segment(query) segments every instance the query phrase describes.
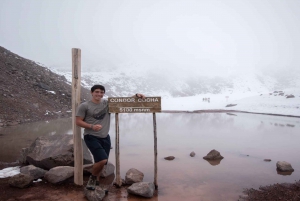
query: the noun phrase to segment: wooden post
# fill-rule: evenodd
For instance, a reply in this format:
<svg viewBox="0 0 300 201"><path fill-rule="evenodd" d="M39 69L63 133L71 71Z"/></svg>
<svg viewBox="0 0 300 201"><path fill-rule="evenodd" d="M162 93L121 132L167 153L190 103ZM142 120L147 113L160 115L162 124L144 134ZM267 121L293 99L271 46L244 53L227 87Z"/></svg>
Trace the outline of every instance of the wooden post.
<svg viewBox="0 0 300 201"><path fill-rule="evenodd" d="M153 119L154 135L154 181L155 189L158 189L157 178L157 133L156 118L156 113L153 113Z"/></svg>
<svg viewBox="0 0 300 201"><path fill-rule="evenodd" d="M72 127L73 131L74 153L74 183L78 185L83 185L83 153L82 144L81 129L80 127L76 125L76 112L78 107L80 103L81 85L81 50L76 48L72 48Z"/></svg>
<svg viewBox="0 0 300 201"><path fill-rule="evenodd" d="M122 183L120 175L120 159L119 142L119 122L118 113L115 113L115 131L116 135L115 142L115 151L116 167L116 182L115 182L118 187L121 187L122 185Z"/></svg>

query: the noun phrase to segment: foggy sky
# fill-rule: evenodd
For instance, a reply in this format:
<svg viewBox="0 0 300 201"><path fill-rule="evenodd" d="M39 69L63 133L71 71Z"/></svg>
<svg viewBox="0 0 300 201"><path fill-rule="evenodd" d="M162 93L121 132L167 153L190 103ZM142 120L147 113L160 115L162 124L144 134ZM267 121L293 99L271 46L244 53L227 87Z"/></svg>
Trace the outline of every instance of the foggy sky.
<svg viewBox="0 0 300 201"><path fill-rule="evenodd" d="M183 72L204 73L207 69L218 71L224 70L263 69L286 69L299 68L300 60L300 0L154 0L111 0L107 1L95 0L47 0L0 0L0 45L21 56L44 64L49 67L62 68L71 68L71 48L78 48L82 49L82 70L86 71L91 67L99 69L104 68L120 67L124 68L134 66L139 68L158 69L163 72L175 71L179 73Z"/></svg>

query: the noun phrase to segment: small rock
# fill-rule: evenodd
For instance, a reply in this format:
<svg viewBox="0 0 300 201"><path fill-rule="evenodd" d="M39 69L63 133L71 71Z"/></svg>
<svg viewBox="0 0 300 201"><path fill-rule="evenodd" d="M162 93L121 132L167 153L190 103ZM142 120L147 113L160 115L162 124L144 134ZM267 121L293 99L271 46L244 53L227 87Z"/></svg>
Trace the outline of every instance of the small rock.
<svg viewBox="0 0 300 201"><path fill-rule="evenodd" d="M138 195L144 197L150 198L153 197L154 192L155 188L154 184L150 182L138 182L140 183L135 183L130 186L127 190L128 193Z"/></svg>
<svg viewBox="0 0 300 201"><path fill-rule="evenodd" d="M193 157L195 156L195 152L194 151L190 153L190 156Z"/></svg>
<svg viewBox="0 0 300 201"><path fill-rule="evenodd" d="M238 105L236 104L230 104L226 105L226 107L232 107Z"/></svg>
<svg viewBox="0 0 300 201"><path fill-rule="evenodd" d="M225 158L219 154L221 153L214 149L210 151L207 155L202 158L204 159L209 160L213 160L222 159Z"/></svg>
<svg viewBox="0 0 300 201"><path fill-rule="evenodd" d="M84 189L84 194L88 200L89 201L101 201L105 196L105 191L100 188L102 187L96 186L95 190L89 190L85 188Z"/></svg>
<svg viewBox="0 0 300 201"><path fill-rule="evenodd" d="M74 167L64 166L58 166L60 167L55 167L51 169L47 172L46 173L44 177L47 181L53 184L59 183L64 181L68 179L73 176L74 176Z"/></svg>
<svg viewBox="0 0 300 201"><path fill-rule="evenodd" d="M264 161L269 162L272 160L270 159L264 159Z"/></svg>
<svg viewBox="0 0 300 201"><path fill-rule="evenodd" d="M276 163L277 169L278 170L284 172L293 172L294 170L291 165L291 164L285 161L279 161Z"/></svg>
<svg viewBox="0 0 300 201"><path fill-rule="evenodd" d="M24 188L30 186L33 182L34 178L28 175L20 173L20 174L14 176L10 178L8 182L10 186L20 188Z"/></svg>
<svg viewBox="0 0 300 201"><path fill-rule="evenodd" d="M169 156L164 158L166 160L174 160L176 158L173 156Z"/></svg>
<svg viewBox="0 0 300 201"><path fill-rule="evenodd" d="M134 168L129 169L126 173L125 180L126 185L127 184L131 184L139 182L142 182L144 177L144 174L138 170Z"/></svg>
<svg viewBox="0 0 300 201"><path fill-rule="evenodd" d="M287 95L286 98L295 98L295 96L293 95Z"/></svg>
<svg viewBox="0 0 300 201"><path fill-rule="evenodd" d="M32 165L28 165L30 166L27 166L20 168L20 172L24 174L26 174L34 178L35 180L40 178L44 177L44 176L47 171L43 169L36 167Z"/></svg>
<svg viewBox="0 0 300 201"><path fill-rule="evenodd" d="M106 177L114 173L115 167L112 163L108 162L107 165L104 166L102 172L100 174L101 177Z"/></svg>

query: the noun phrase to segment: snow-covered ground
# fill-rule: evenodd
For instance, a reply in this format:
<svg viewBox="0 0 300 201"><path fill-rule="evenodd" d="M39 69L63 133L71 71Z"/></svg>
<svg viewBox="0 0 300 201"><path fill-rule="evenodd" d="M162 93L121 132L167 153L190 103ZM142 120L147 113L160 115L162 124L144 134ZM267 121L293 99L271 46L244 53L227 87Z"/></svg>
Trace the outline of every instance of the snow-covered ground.
<svg viewBox="0 0 300 201"><path fill-rule="evenodd" d="M276 114L287 115L300 116L300 89L291 89L284 91L285 95L279 97L278 93L268 93L260 94L254 93L232 94L228 95L224 94L206 94L188 97L172 98L162 98L162 110L183 110L187 111L202 110L219 110L217 109L226 110L236 110L249 112L262 113ZM285 94L286 96L292 94L296 98L286 98ZM230 104L235 104L237 106L225 107ZM211 101L204 101L203 98L209 98Z"/></svg>
<svg viewBox="0 0 300 201"><path fill-rule="evenodd" d="M233 72L230 74L224 74L223 78L217 77L210 79L204 79L199 75L189 75L189 78L183 75L177 75L172 72L167 76L161 77L150 73L135 69L126 68L126 70L122 69L101 70L101 73L97 71L82 72L82 86L89 88L96 83L103 83L107 88L108 93L113 96L127 96L134 92L144 93L147 96L162 96L162 110L190 111L199 110L236 110L249 112L275 114L286 115L300 116L300 81L298 78L300 75L300 71L286 72L281 72L280 76L271 76L258 71L249 71ZM64 75L70 84L72 80L71 72L64 72L53 69L50 69L59 74ZM275 90L283 91L284 95L280 96L279 93L274 93ZM290 94L294 95L294 98L285 98ZM230 104L237 104L232 107L225 107ZM209 98L211 101L204 101L203 98ZM196 94L191 96L187 94ZM150 82L152 84L147 86Z"/></svg>
<svg viewBox="0 0 300 201"><path fill-rule="evenodd" d="M5 168L1 170L0 171L0 178L4 178L11 177L20 173L20 167L18 166L14 167Z"/></svg>

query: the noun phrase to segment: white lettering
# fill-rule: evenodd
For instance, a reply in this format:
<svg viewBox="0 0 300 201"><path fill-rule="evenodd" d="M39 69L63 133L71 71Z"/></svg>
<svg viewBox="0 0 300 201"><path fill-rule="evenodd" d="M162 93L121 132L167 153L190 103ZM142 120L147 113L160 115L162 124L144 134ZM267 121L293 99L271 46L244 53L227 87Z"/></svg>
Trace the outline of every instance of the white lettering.
<svg viewBox="0 0 300 201"><path fill-rule="evenodd" d="M120 111L121 112L125 113L125 112L129 113L132 112L132 108L125 108L127 107L123 108L121 106Z"/></svg>
<svg viewBox="0 0 300 201"><path fill-rule="evenodd" d="M111 97L110 102L115 102L116 103L121 102L119 103L124 102L135 102L135 98L112 98Z"/></svg>
<svg viewBox="0 0 300 201"><path fill-rule="evenodd" d="M134 112L150 112L150 109L136 108L135 107Z"/></svg>
<svg viewBox="0 0 300 201"><path fill-rule="evenodd" d="M159 102L158 98L146 98L144 99L138 99L138 102Z"/></svg>

